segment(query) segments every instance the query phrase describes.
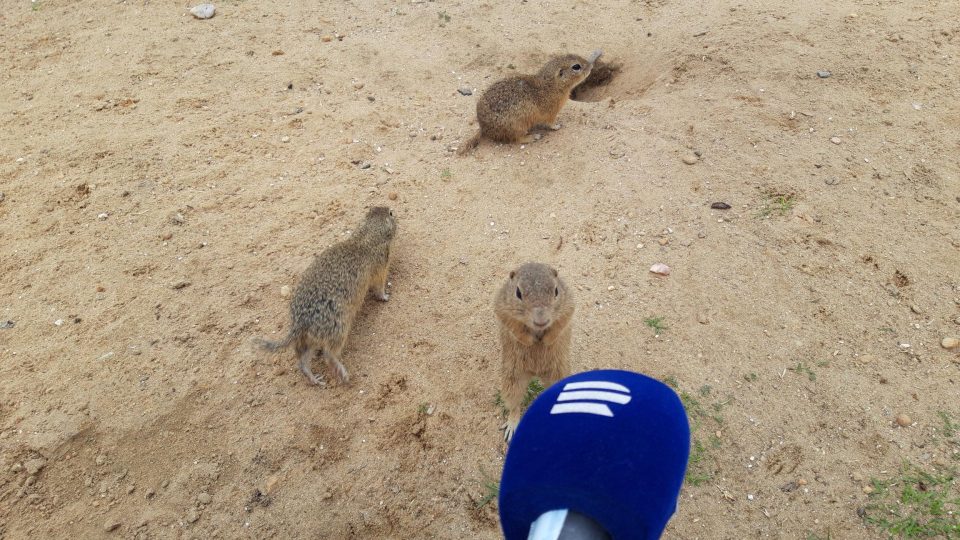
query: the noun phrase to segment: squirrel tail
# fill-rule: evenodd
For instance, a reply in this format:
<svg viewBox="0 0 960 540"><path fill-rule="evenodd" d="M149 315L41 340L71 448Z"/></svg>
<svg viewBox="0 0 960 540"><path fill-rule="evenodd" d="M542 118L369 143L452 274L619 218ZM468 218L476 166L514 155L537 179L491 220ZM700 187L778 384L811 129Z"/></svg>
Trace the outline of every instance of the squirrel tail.
<svg viewBox="0 0 960 540"><path fill-rule="evenodd" d="M466 141L458 148L457 153L459 155L465 155L471 152L475 148L479 145L481 139L482 133L479 129L475 135Z"/></svg>
<svg viewBox="0 0 960 540"><path fill-rule="evenodd" d="M256 345L263 349L273 352L286 348L292 343L296 336L297 332L292 329L286 337L279 341L270 341L260 338L254 340L255 345Z"/></svg>

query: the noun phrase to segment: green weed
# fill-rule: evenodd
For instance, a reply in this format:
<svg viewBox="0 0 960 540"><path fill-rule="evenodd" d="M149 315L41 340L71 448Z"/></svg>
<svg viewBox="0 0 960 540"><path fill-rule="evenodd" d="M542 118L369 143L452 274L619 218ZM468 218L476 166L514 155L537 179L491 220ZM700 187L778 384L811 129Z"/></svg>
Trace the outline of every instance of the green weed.
<svg viewBox="0 0 960 540"><path fill-rule="evenodd" d="M664 323L664 317L652 317L644 319L644 324L648 327L654 330L656 336L659 336L662 332L668 328Z"/></svg>
<svg viewBox="0 0 960 540"><path fill-rule="evenodd" d="M871 478L872 492L869 496L869 501L861 513L865 522L887 532L891 537L896 536L904 538L927 538L931 537L960 538L960 490L955 469L938 468L933 472L928 472L911 465L904 465L899 476L884 480Z"/></svg>

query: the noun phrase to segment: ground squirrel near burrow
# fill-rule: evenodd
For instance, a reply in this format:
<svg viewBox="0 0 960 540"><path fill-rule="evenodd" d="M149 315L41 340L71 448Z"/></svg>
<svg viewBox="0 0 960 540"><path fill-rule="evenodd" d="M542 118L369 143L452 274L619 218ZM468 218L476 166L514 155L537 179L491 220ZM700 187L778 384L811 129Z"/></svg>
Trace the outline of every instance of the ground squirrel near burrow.
<svg viewBox="0 0 960 540"><path fill-rule="evenodd" d="M548 387L570 373L569 356L575 303L572 294L554 268L540 263L527 263L510 272L509 278L496 294L494 310L499 322L502 360L502 387L501 396L508 412L504 438L509 442L521 418L524 398L530 381L535 377L539 377L544 387Z"/></svg>
<svg viewBox="0 0 960 540"><path fill-rule="evenodd" d="M314 374L311 368L312 360L318 350L342 384L349 382L349 375L339 358L353 322L370 288L381 302L390 299L386 289L390 258L391 244L397 229L396 219L390 208L379 206L370 209L356 231L347 239L330 247L315 258L302 277L295 290L290 304L291 328L287 336L279 342L257 340L260 346L273 352L293 344L299 359L299 368L314 385L325 385L323 377Z"/></svg>
<svg viewBox="0 0 960 540"><path fill-rule="evenodd" d="M551 58L537 74L516 76L497 81L484 92L477 103L476 109L479 131L458 149L458 154L463 155L475 148L483 137L499 142L512 142L529 143L539 137L529 134L530 129L541 125L553 130L561 128L556 122L556 117L569 98L571 91L588 77L595 61L602 55L600 50L593 52L588 59L572 54Z"/></svg>

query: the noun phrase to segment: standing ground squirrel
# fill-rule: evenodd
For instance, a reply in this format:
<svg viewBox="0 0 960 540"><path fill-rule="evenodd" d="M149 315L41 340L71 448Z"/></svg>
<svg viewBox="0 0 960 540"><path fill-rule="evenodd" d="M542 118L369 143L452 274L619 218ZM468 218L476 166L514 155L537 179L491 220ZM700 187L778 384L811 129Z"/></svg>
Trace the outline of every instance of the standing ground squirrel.
<svg viewBox="0 0 960 540"><path fill-rule="evenodd" d="M532 127L542 125L556 131L560 126L556 122L557 116L569 97L572 90L589 76L594 62L602 55L599 50L592 53L588 60L573 54L551 58L537 74L510 77L496 82L487 89L477 102L476 111L480 130L457 150L459 155L466 154L478 145L482 137L501 142L514 142L528 143L538 138L528 133Z"/></svg>
<svg viewBox="0 0 960 540"><path fill-rule="evenodd" d="M570 373L569 357L572 329L571 321L576 306L572 294L553 267L538 263L526 263L510 273L507 281L496 294L494 310L499 322L502 354L502 397L508 410L504 438L509 442L521 418L524 397L530 381L535 377L540 378L544 387L548 387Z"/></svg>
<svg viewBox="0 0 960 540"><path fill-rule="evenodd" d="M301 372L314 384L323 385L324 379L311 371L311 361L318 350L343 384L349 381L349 375L339 358L353 322L369 290L373 288L378 299L384 301L389 299L386 287L390 258L390 245L398 228L393 213L388 207L373 207L368 212L356 231L346 240L330 247L316 257L304 274L297 286L290 304L291 326L289 334L279 342L257 340L260 346L273 352L294 344Z"/></svg>

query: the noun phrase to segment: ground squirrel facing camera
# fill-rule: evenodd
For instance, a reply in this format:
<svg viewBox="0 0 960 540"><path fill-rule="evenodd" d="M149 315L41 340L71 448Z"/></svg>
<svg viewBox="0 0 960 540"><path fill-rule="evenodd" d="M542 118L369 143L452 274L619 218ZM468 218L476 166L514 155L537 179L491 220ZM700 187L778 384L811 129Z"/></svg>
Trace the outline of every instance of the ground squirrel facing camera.
<svg viewBox="0 0 960 540"><path fill-rule="evenodd" d="M556 122L556 118L574 88L588 77L595 61L602 55L599 50L592 53L588 59L572 54L551 58L537 74L510 77L496 82L485 91L478 101L476 109L480 130L459 148L458 153L463 155L475 148L483 137L499 142L532 142L536 137L529 134L531 128L540 125L556 130L560 127Z"/></svg>
<svg viewBox="0 0 960 540"><path fill-rule="evenodd" d="M290 305L291 327L287 336L279 342L257 340L260 346L273 352L293 344L299 359L299 368L313 384L324 385L323 377L312 373L311 362L318 350L342 383L348 382L349 375L339 358L353 322L368 292L372 287L378 300L387 301L389 296L386 290L391 244L396 232L397 226L392 210L386 207L372 207L355 232L346 240L331 246L315 258L302 277L295 290Z"/></svg>
<svg viewBox="0 0 960 540"><path fill-rule="evenodd" d="M494 310L499 322L502 357L502 397L508 412L504 438L510 440L521 418L524 397L530 381L535 377L540 378L544 387L548 387L570 373L569 354L572 330L571 322L575 307L573 296L554 268L540 263L527 263L510 272L509 278L495 296Z"/></svg>

